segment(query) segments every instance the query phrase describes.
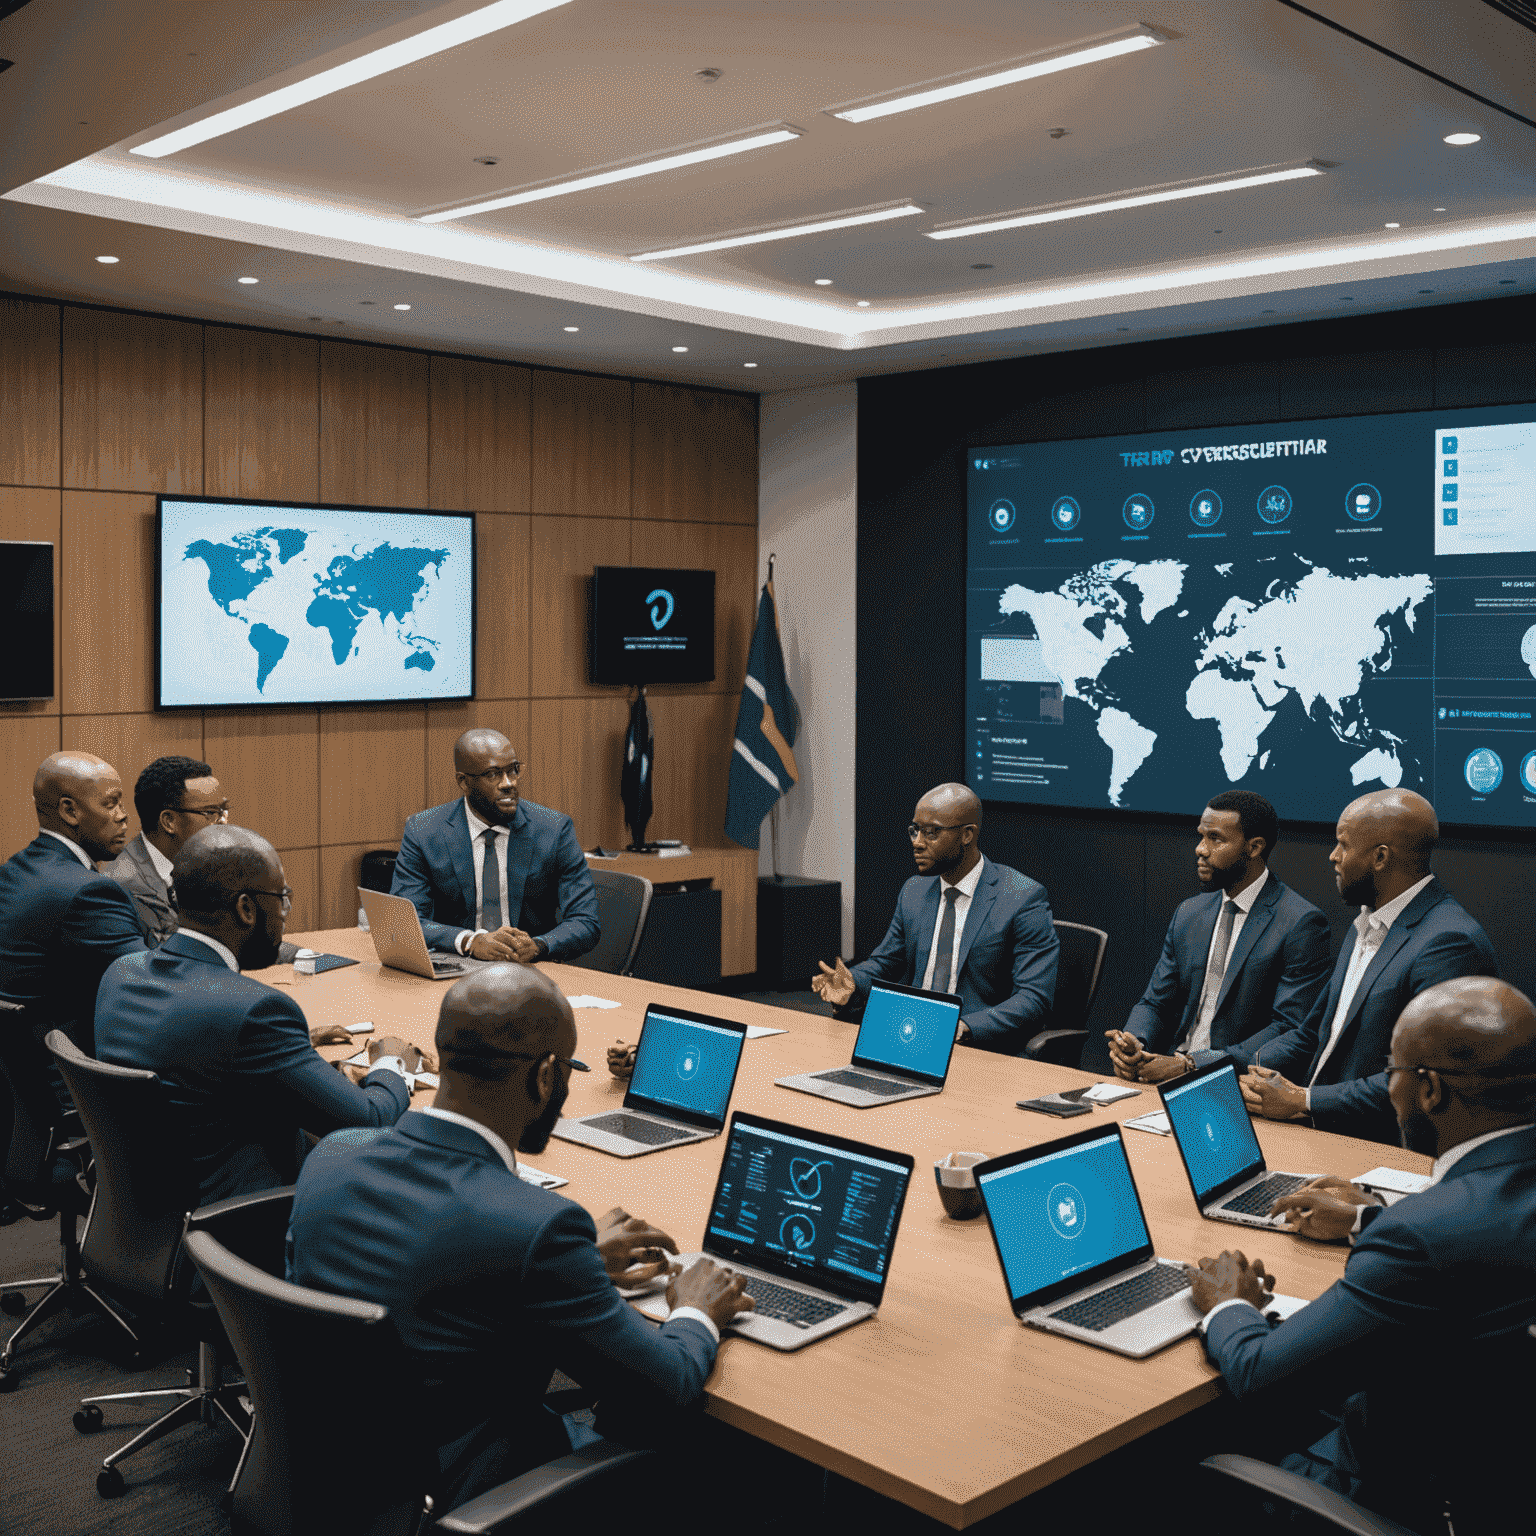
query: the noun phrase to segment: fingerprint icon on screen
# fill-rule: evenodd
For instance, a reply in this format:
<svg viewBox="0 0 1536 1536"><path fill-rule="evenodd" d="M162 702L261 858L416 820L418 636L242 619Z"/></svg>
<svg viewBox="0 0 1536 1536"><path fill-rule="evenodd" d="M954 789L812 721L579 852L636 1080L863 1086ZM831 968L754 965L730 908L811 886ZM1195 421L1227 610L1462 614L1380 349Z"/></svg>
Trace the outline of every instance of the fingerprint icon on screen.
<svg viewBox="0 0 1536 1536"><path fill-rule="evenodd" d="M684 1081L688 1081L695 1077L701 1065L701 1054L698 1048L692 1046L685 1049L679 1057L676 1068L677 1075Z"/></svg>
<svg viewBox="0 0 1536 1536"><path fill-rule="evenodd" d="M915 1019L909 1017L903 1020L899 1027L899 1035L903 1043L910 1044L915 1039L917 1032L917 1025Z"/></svg>

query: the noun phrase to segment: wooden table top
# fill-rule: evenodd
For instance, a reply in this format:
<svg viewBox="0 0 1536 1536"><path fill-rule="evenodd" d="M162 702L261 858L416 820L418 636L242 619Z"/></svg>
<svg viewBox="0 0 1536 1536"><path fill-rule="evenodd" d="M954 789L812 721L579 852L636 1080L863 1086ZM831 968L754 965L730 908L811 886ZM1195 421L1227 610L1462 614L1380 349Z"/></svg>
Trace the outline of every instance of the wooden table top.
<svg viewBox="0 0 1536 1536"><path fill-rule="evenodd" d="M616 1010L578 1010L579 1054L594 1071L573 1075L566 1114L577 1116L619 1107L626 1087L605 1070L605 1048L617 1039L636 1040L647 1002L661 1001L788 1032L747 1042L731 1106L909 1153L917 1159L879 1315L793 1354L727 1337L707 1389L711 1414L960 1530L1217 1396L1220 1381L1193 1337L1139 1362L1017 1324L984 1219L956 1222L942 1212L930 1167L950 1150L1000 1154L1082 1130L1084 1119L1062 1122L1016 1109L1015 1100L1092 1082L1090 1074L957 1046L944 1093L864 1111L774 1086L774 1078L848 1062L855 1031L833 1019L551 963L544 968L569 996L592 995L619 1002ZM1129 1130L1124 1136L1158 1254L1190 1261L1232 1246L1264 1261L1285 1293L1313 1299L1340 1277L1347 1251L1284 1235L1208 1222L1199 1217L1173 1139ZM717 1139L627 1160L555 1140L532 1163L571 1180L560 1192L597 1215L616 1205L655 1221L686 1251L698 1250L723 1148ZM363 963L311 978L278 966L257 976L292 991L311 1024L371 1020L377 1029L430 1047L445 984L378 967L368 935L353 929L293 936L314 949L355 957ZM1426 1173L1429 1158L1290 1125L1258 1121L1258 1136L1272 1168L1353 1176L1381 1163ZM1154 1089L1095 1112L1093 1123L1130 1118L1160 1107ZM327 1047L327 1058L349 1055L355 1047Z"/></svg>

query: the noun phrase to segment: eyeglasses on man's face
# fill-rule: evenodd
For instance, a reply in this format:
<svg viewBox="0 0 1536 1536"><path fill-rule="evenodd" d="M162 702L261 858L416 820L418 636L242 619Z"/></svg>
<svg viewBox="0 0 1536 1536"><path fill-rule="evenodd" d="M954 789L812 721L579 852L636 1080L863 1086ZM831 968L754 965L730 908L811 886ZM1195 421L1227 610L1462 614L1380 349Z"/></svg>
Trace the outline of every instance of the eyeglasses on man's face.
<svg viewBox="0 0 1536 1536"><path fill-rule="evenodd" d="M464 773L463 777L495 784L506 778L516 781L520 776L522 766L520 762L514 759L510 764L491 768L475 773Z"/></svg>
<svg viewBox="0 0 1536 1536"><path fill-rule="evenodd" d="M285 918L291 911L293 890L285 885L280 891L270 891L251 889L246 889L236 893L236 895L263 896L278 898L281 902L281 913Z"/></svg>
<svg viewBox="0 0 1536 1536"><path fill-rule="evenodd" d="M201 805L186 805L176 808L180 814L196 815L211 823L223 822L227 821L231 808L229 801L225 800L215 804Z"/></svg>
<svg viewBox="0 0 1536 1536"><path fill-rule="evenodd" d="M930 842L935 840L947 831L961 829L975 824L968 823L956 824L920 824L915 822L908 825L907 832L910 841L914 843L921 841Z"/></svg>

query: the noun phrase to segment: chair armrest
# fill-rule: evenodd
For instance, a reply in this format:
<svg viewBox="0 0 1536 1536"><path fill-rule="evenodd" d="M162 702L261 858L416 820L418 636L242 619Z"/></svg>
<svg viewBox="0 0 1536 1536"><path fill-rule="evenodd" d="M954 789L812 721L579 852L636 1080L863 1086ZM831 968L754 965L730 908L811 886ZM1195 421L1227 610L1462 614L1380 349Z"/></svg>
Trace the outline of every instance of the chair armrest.
<svg viewBox="0 0 1536 1536"><path fill-rule="evenodd" d="M191 1213L188 1223L188 1230L205 1230L217 1227L224 1218L254 1210L259 1216L264 1208L280 1203L291 1205L295 1186L284 1186L239 1195L198 1208Z"/></svg>
<svg viewBox="0 0 1536 1536"><path fill-rule="evenodd" d="M1067 1064L1064 1058L1068 1054L1067 1045L1071 1041L1085 1042L1089 1032L1085 1029L1067 1030L1063 1029L1048 1029L1039 1032L1026 1043L1023 1054L1028 1059L1049 1061L1055 1064ZM1081 1043L1077 1052L1081 1056Z"/></svg>
<svg viewBox="0 0 1536 1536"><path fill-rule="evenodd" d="M1305 1512L1352 1536L1415 1536L1409 1528L1367 1510L1335 1491L1282 1468L1246 1456L1223 1453L1204 1459L1200 1465L1220 1475L1233 1479Z"/></svg>
<svg viewBox="0 0 1536 1536"><path fill-rule="evenodd" d="M471 1500L437 1520L434 1530L464 1536L490 1536L537 1506L548 1503L598 1479L612 1476L654 1453L603 1441L577 1450L535 1468Z"/></svg>

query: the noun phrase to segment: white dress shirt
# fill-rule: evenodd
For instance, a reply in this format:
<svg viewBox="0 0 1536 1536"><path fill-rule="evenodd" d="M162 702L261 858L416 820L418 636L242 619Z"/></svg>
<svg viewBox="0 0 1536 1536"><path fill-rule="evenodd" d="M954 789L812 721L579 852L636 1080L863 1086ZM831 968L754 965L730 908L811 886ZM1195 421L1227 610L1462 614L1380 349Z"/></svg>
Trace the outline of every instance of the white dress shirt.
<svg viewBox="0 0 1536 1536"><path fill-rule="evenodd" d="M155 871L169 892L172 885L172 876L173 864L151 841L141 833L139 838L146 850Z"/></svg>
<svg viewBox="0 0 1536 1536"><path fill-rule="evenodd" d="M39 828L42 833L56 839L65 845L86 868L94 872L96 867L94 862L80 845L65 835L48 828Z"/></svg>
<svg viewBox="0 0 1536 1536"><path fill-rule="evenodd" d="M1238 911L1233 915L1226 955L1220 957L1223 980L1226 966L1248 915L1270 877L1266 866L1258 877L1237 893L1223 892L1222 905L1229 899L1236 905ZM1221 990L1218 986L1203 1001L1199 1015L1184 1050L1189 1051L1209 1049L1212 1022ZM1213 931L1206 962L1206 970L1202 975L1202 990L1204 986L1204 975L1209 974L1216 961L1216 939L1220 924L1220 912L1218 908L1217 926Z"/></svg>
<svg viewBox="0 0 1536 1536"><path fill-rule="evenodd" d="M483 905L484 853L483 834L488 830L494 831L502 921L503 926L515 926L515 915L508 915L507 866L510 826L492 826L478 816L465 797L464 804L471 843L476 894L473 930L464 930L456 937L455 944L459 954L465 954L474 938L490 930L483 926L481 915Z"/></svg>
<svg viewBox="0 0 1536 1536"><path fill-rule="evenodd" d="M984 855L966 876L952 885L941 878L939 905L926 966L920 984L921 989L930 991L938 954L939 933L942 926L947 891L953 889L959 893L954 905L955 924L950 959L949 991L954 992L958 978L958 959L966 920L986 862Z"/></svg>

